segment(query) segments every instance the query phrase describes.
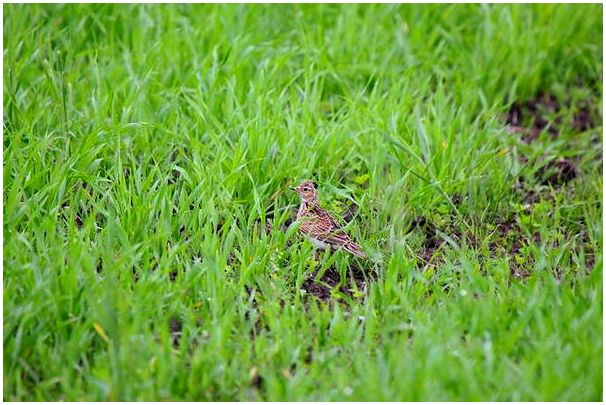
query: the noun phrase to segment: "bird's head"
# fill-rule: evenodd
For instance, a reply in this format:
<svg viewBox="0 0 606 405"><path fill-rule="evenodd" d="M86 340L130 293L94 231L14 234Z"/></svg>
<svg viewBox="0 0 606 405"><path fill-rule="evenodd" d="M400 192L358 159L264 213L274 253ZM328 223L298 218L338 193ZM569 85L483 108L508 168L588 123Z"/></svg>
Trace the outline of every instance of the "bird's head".
<svg viewBox="0 0 606 405"><path fill-rule="evenodd" d="M317 201L317 197L316 184L312 181L307 180L302 182L299 186L290 188L299 194L301 200L307 203L314 203Z"/></svg>

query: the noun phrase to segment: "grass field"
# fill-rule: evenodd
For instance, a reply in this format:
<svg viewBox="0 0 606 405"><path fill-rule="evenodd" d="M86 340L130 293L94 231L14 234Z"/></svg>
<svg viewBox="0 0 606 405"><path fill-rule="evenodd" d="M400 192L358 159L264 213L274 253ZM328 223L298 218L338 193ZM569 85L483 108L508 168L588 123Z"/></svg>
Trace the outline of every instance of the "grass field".
<svg viewBox="0 0 606 405"><path fill-rule="evenodd" d="M602 5L272 5L141 5L4 5L3 176L3 295L4 400L603 400L602 145ZM345 227L371 257L364 261L337 251L314 261L313 248L291 225L299 199L287 188L309 177L319 183L323 205L344 220Z"/></svg>

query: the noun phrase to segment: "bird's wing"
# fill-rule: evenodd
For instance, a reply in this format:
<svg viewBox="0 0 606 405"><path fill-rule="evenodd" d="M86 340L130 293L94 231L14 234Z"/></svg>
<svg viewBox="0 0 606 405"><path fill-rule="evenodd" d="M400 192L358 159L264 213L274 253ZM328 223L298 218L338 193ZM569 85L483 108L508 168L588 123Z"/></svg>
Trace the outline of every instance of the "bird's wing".
<svg viewBox="0 0 606 405"><path fill-rule="evenodd" d="M300 230L307 235L336 247L342 248L360 258L365 258L366 254L362 251L360 246L351 240L349 236L342 230L340 224L338 224L330 214L318 206L310 207L305 216L307 219L301 225Z"/></svg>
<svg viewBox="0 0 606 405"><path fill-rule="evenodd" d="M314 206L308 213L310 220L303 223L301 229L303 232L315 238L331 244L342 245L352 241L349 237L341 228L340 224L338 224L330 214L318 206Z"/></svg>
<svg viewBox="0 0 606 405"><path fill-rule="evenodd" d="M361 247L350 238L344 231L338 228L333 230L333 231L316 238L333 246L341 248L360 258L365 258L366 254L362 251Z"/></svg>

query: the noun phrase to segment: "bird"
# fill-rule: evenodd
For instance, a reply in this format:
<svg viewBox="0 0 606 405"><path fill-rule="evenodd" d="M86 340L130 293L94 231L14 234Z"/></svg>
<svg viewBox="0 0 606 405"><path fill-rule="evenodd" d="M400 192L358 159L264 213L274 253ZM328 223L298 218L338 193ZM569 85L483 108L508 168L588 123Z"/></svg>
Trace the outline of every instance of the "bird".
<svg viewBox="0 0 606 405"><path fill-rule="evenodd" d="M367 256L362 250L360 246L351 239L341 228L340 224L325 210L319 205L318 200L317 185L312 181L306 180L296 187L290 188L300 196L301 203L295 219L301 223L299 231L307 237L317 249L322 250L330 248L342 249L355 256L361 258L366 258Z"/></svg>

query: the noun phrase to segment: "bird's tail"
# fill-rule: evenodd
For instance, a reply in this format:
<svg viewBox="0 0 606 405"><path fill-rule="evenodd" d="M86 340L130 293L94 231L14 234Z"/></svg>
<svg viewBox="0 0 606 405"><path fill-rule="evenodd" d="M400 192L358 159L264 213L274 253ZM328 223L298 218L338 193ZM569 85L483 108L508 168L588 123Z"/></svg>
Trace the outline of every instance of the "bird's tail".
<svg viewBox="0 0 606 405"><path fill-rule="evenodd" d="M362 258L366 258L367 256L362 250L360 246L355 243L351 241L343 245L343 249L357 257Z"/></svg>

